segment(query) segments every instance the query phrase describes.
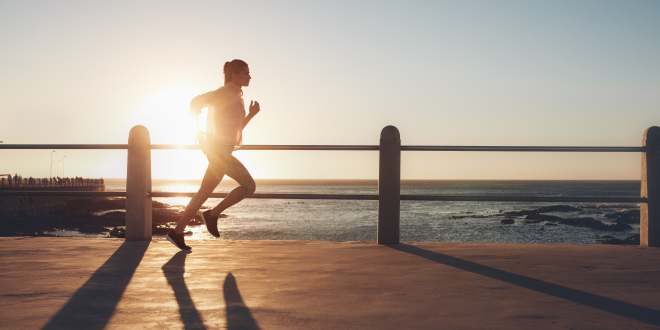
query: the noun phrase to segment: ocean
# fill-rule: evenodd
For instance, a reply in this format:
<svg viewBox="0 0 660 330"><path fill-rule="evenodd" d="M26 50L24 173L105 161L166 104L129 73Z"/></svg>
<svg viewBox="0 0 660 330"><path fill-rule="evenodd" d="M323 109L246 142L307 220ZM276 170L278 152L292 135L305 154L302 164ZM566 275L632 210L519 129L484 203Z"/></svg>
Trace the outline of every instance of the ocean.
<svg viewBox="0 0 660 330"><path fill-rule="evenodd" d="M574 207L560 212L545 212L544 215L558 216L564 219L591 218L608 225L616 224L613 214L638 210L640 205L633 203L573 203L401 201L400 233L402 241L530 243L597 243L606 238L623 239L639 233L639 223L631 223L628 230L612 230L572 225L571 221L556 222L550 221L530 221L524 216L514 216L502 214L507 212L537 209L544 206L563 205ZM377 201L247 199L223 212L227 215L219 221L222 239L314 240L349 241L376 240ZM493 195L546 196L600 196L639 197L640 181L417 181L402 183L401 194ZM377 183L372 181L257 181L257 192L266 193L370 194L377 194ZM200 181L153 180L153 191L197 191ZM191 236L187 239L213 239L202 226L190 226ZM189 198L155 198L161 202L181 208L185 206ZM121 180L106 180L106 191L119 191L125 189L125 182ZM227 192L237 185L228 179L217 188L216 192ZM213 198L206 201L203 207L212 207L221 201ZM504 218L514 223L503 223Z"/></svg>

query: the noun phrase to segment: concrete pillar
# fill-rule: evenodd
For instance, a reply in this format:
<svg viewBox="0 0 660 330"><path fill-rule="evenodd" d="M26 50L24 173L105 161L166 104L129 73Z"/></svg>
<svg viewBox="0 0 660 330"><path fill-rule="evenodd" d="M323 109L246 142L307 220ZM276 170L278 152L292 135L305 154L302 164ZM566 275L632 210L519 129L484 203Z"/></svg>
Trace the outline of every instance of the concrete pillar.
<svg viewBox="0 0 660 330"><path fill-rule="evenodd" d="M642 142L642 144L646 149L642 156L641 197L646 197L649 203L642 203L640 207L640 246L660 247L660 127L654 126L645 130Z"/></svg>
<svg viewBox="0 0 660 330"><path fill-rule="evenodd" d="M401 144L399 132L397 128L393 126L386 126L381 132L379 154L379 177L378 186L379 202L378 217L377 240L377 244L398 244L400 239L400 166Z"/></svg>
<svg viewBox="0 0 660 330"><path fill-rule="evenodd" d="M126 206L126 239L133 241L150 241L152 236L152 206L150 194L151 186L150 136L146 127L137 125L130 129L128 145L127 170L126 193L127 191Z"/></svg>

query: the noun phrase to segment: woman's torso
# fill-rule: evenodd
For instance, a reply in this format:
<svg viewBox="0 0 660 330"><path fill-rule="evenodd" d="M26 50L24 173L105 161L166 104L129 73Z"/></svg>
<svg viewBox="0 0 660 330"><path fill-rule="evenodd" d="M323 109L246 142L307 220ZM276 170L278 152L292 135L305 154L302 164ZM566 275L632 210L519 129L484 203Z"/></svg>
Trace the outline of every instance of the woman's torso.
<svg viewBox="0 0 660 330"><path fill-rule="evenodd" d="M222 146L229 146L240 145L242 138L242 125L245 115L244 103L240 91L232 91L225 87L222 87L215 91L213 96L209 101L208 107L207 128L209 142L215 145Z"/></svg>

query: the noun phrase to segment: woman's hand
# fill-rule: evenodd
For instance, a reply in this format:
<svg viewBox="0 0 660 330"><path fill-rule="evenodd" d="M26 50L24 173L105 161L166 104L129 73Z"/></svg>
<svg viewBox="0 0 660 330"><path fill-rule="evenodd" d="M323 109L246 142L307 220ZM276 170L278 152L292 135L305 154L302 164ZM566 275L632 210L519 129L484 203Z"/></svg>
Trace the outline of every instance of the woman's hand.
<svg viewBox="0 0 660 330"><path fill-rule="evenodd" d="M241 129L245 128L245 127L249 122L260 110L260 106L258 102L256 101L251 101L250 104L249 109L249 113L243 120Z"/></svg>
<svg viewBox="0 0 660 330"><path fill-rule="evenodd" d="M256 101L252 101L250 102L249 111L249 115L252 116L256 115L260 110L260 106L258 102Z"/></svg>

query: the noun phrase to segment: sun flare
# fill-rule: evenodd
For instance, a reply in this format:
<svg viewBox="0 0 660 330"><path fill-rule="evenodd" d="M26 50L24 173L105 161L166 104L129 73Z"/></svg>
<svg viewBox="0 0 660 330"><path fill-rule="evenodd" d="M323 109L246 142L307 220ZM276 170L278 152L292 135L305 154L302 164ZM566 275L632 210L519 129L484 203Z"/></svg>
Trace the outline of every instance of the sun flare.
<svg viewBox="0 0 660 330"><path fill-rule="evenodd" d="M205 129L205 116L199 116L196 121L194 116L189 111L189 105L192 98L199 94L199 90L185 86L171 86L173 87L162 88L153 93L146 95L138 105L134 114L134 120L135 124L143 125L149 129L152 144L196 144L197 131ZM152 154L152 176L158 178L185 179L202 178L206 165L206 159L199 150L154 150Z"/></svg>
<svg viewBox="0 0 660 330"><path fill-rule="evenodd" d="M190 100L197 94L192 88L186 87L173 87L162 89L155 93L147 95L143 100L139 107L138 114L140 122L148 128L150 132L152 143L187 144L192 144L196 142L196 134L199 128L204 128L203 124L197 122L189 111L189 106Z"/></svg>

